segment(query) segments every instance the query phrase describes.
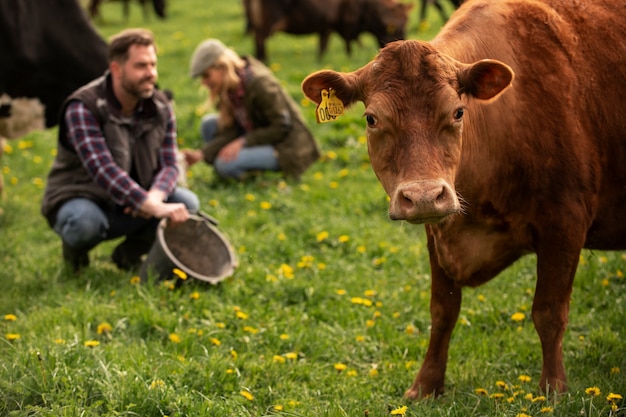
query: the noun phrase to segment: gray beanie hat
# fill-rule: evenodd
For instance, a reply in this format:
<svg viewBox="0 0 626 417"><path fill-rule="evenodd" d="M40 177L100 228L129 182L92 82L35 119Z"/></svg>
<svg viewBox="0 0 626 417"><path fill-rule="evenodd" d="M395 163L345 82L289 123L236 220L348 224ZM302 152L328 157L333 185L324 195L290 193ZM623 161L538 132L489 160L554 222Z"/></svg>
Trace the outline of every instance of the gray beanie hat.
<svg viewBox="0 0 626 417"><path fill-rule="evenodd" d="M216 39L209 39L202 42L195 50L192 56L190 66L190 76L193 78L201 76L206 69L213 65L220 56L227 48L222 42Z"/></svg>

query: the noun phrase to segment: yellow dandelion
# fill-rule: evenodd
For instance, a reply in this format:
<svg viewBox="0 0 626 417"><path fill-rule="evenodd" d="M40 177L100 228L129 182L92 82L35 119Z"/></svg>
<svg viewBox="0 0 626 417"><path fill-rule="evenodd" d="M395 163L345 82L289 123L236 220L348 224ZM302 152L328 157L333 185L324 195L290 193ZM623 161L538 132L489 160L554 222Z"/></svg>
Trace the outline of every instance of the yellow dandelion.
<svg viewBox="0 0 626 417"><path fill-rule="evenodd" d="M132 285L136 285L136 284L140 283L141 279L139 276L132 276L130 280L130 284Z"/></svg>
<svg viewBox="0 0 626 417"><path fill-rule="evenodd" d="M540 411L542 413L551 413L553 412L553 408L549 406L545 406L547 407L542 407Z"/></svg>
<svg viewBox="0 0 626 417"><path fill-rule="evenodd" d="M55 344L65 344L65 340L61 338L56 338L54 341Z"/></svg>
<svg viewBox="0 0 626 417"><path fill-rule="evenodd" d="M17 316L13 314L7 314L4 316L4 320L7 321L15 321L17 320Z"/></svg>
<svg viewBox="0 0 626 417"><path fill-rule="evenodd" d="M282 411L284 410L284 406L277 404L272 406L275 411Z"/></svg>
<svg viewBox="0 0 626 417"><path fill-rule="evenodd" d="M335 363L333 368L339 372L345 371L343 370L347 369L347 365L342 363Z"/></svg>
<svg viewBox="0 0 626 417"><path fill-rule="evenodd" d="M44 186L45 184L43 180L41 178L37 177L32 179L32 184L40 188Z"/></svg>
<svg viewBox="0 0 626 417"><path fill-rule="evenodd" d="M187 273L177 268L173 268L172 272L179 278L182 280L186 280L188 278Z"/></svg>
<svg viewBox="0 0 626 417"><path fill-rule="evenodd" d="M244 197L246 200L251 202L255 201L255 196L252 194L249 193L244 196Z"/></svg>
<svg viewBox="0 0 626 417"><path fill-rule="evenodd" d="M260 208L264 210L268 210L272 208L272 204L270 202L264 201L260 203Z"/></svg>
<svg viewBox="0 0 626 417"><path fill-rule="evenodd" d="M357 335L355 338L356 341L360 343L364 342L366 340L365 337L366 336L361 335Z"/></svg>
<svg viewBox="0 0 626 417"><path fill-rule="evenodd" d="M371 368L373 369L370 369L369 374L370 377L375 377L379 375L379 371L375 368Z"/></svg>
<svg viewBox="0 0 626 417"><path fill-rule="evenodd" d="M245 320L249 318L249 315L241 311L236 311L236 317L240 319Z"/></svg>
<svg viewBox="0 0 626 417"><path fill-rule="evenodd" d="M494 399L500 399L504 398L504 393L497 392L490 395L489 398Z"/></svg>
<svg viewBox="0 0 626 417"><path fill-rule="evenodd" d="M512 320L516 322L524 321L525 317L524 313L520 312L515 312L511 317Z"/></svg>
<svg viewBox="0 0 626 417"><path fill-rule="evenodd" d="M295 277L294 273L294 269L289 265L285 264L281 264L279 268L279 273L284 277L288 279L292 279Z"/></svg>
<svg viewBox="0 0 626 417"><path fill-rule="evenodd" d="M507 390L508 388L508 384L506 382L502 381L496 381L495 385L499 388L503 390Z"/></svg>
<svg viewBox="0 0 626 417"><path fill-rule="evenodd" d="M488 395L488 391L486 389L482 388L477 388L473 391L477 394L480 395Z"/></svg>
<svg viewBox="0 0 626 417"><path fill-rule="evenodd" d="M8 341L15 341L21 338L21 335L16 333L9 333L4 335Z"/></svg>
<svg viewBox="0 0 626 417"><path fill-rule="evenodd" d="M329 159L333 160L337 158L337 153L333 151L329 151L326 153L326 157Z"/></svg>
<svg viewBox="0 0 626 417"><path fill-rule="evenodd" d="M109 323L105 322L101 323L97 326L97 334L101 335L106 333L110 333L112 331L112 327Z"/></svg>
<svg viewBox="0 0 626 417"><path fill-rule="evenodd" d="M297 353L293 352L289 352L284 355L286 359L294 360L297 359L298 355Z"/></svg>
<svg viewBox="0 0 626 417"><path fill-rule="evenodd" d="M219 205L219 201L214 199L210 199L212 200L209 200L208 204L213 207L217 207Z"/></svg>
<svg viewBox="0 0 626 417"><path fill-rule="evenodd" d="M157 380L152 381L149 387L150 391L151 390L159 388L163 388L165 386L165 382L164 381L160 379L155 379Z"/></svg>
<svg viewBox="0 0 626 417"><path fill-rule="evenodd" d="M195 291L191 293L189 297L191 298L189 299L196 300L200 298L200 293L196 291Z"/></svg>
<svg viewBox="0 0 626 417"><path fill-rule="evenodd" d="M323 241L329 237L329 233L327 231L323 231L319 233L318 233L316 237L316 239L318 242L322 242Z"/></svg>
<svg viewBox="0 0 626 417"><path fill-rule="evenodd" d="M170 333L168 337L171 342L174 343L181 343L182 339L181 338L178 334L174 333Z"/></svg>
<svg viewBox="0 0 626 417"><path fill-rule="evenodd" d="M607 280L606 278L601 281L601 285L605 287L609 286L610 283L608 279Z"/></svg>
<svg viewBox="0 0 626 417"><path fill-rule="evenodd" d="M358 375L358 374L356 370L351 370L346 373L346 375L349 377L354 377Z"/></svg>
<svg viewBox="0 0 626 417"><path fill-rule="evenodd" d="M366 321L366 325L369 329L370 328L375 326L375 321L370 319Z"/></svg>
<svg viewBox="0 0 626 417"><path fill-rule="evenodd" d="M357 248L357 252L360 253L365 253L366 251L366 247L363 245L359 245Z"/></svg>
<svg viewBox="0 0 626 417"><path fill-rule="evenodd" d="M546 397L544 396L538 396L533 398L532 397L532 401L533 403L537 402L541 402L546 401Z"/></svg>
<svg viewBox="0 0 626 417"><path fill-rule="evenodd" d="M89 340L84 342L84 346L87 347L91 348L99 346L100 342L96 340Z"/></svg>
<svg viewBox="0 0 626 417"><path fill-rule="evenodd" d="M240 395L241 395L245 398L250 401L254 400L254 398L253 394L248 391L242 390L241 392L240 390Z"/></svg>
<svg viewBox="0 0 626 417"><path fill-rule="evenodd" d="M216 346L220 346L221 345L221 341L219 339L215 338L210 338L209 340L212 344Z"/></svg>
<svg viewBox="0 0 626 417"><path fill-rule="evenodd" d="M244 326L243 329L244 332L247 332L252 334L256 334L260 331L259 330L251 326Z"/></svg>
<svg viewBox="0 0 626 417"><path fill-rule="evenodd" d="M378 293L374 290L366 290L365 292L364 290L364 295L371 298L376 296L377 294Z"/></svg>
<svg viewBox="0 0 626 417"><path fill-rule="evenodd" d="M271 274L267 274L266 277L266 281L269 282L277 282L278 280L278 279L275 275Z"/></svg>
<svg viewBox="0 0 626 417"><path fill-rule="evenodd" d="M299 188L303 191L305 191L305 192L310 190L310 186L307 184L301 184Z"/></svg>
<svg viewBox="0 0 626 417"><path fill-rule="evenodd" d="M592 386L594 387L589 387L585 389L585 393L591 396L598 396L601 394L601 390L596 386Z"/></svg>
<svg viewBox="0 0 626 417"><path fill-rule="evenodd" d="M287 238L285 234L281 232L282 233L279 233L277 237L279 241L285 241Z"/></svg>
<svg viewBox="0 0 626 417"><path fill-rule="evenodd" d="M408 409L408 406L404 406L397 408L390 411L390 415L396 415L405 416Z"/></svg>
<svg viewBox="0 0 626 417"><path fill-rule="evenodd" d="M325 176L320 172L316 172L315 174L314 172L313 178L316 180L320 180Z"/></svg>
<svg viewBox="0 0 626 417"><path fill-rule="evenodd" d="M619 374L620 372L620 368L618 367L612 367L610 373L613 374Z"/></svg>
<svg viewBox="0 0 626 417"><path fill-rule="evenodd" d="M340 235L338 239L339 243L345 243L349 241L350 239L348 235Z"/></svg>
<svg viewBox="0 0 626 417"><path fill-rule="evenodd" d="M218 322L215 324L217 328L222 329L224 329L226 327L225 323L219 322Z"/></svg>
<svg viewBox="0 0 626 417"><path fill-rule="evenodd" d="M273 358L273 362L282 363L286 362L286 358L280 355L274 355Z"/></svg>
<svg viewBox="0 0 626 417"><path fill-rule="evenodd" d="M237 360L238 356L238 353L233 349L234 350L230 350L231 357L233 360Z"/></svg>
<svg viewBox="0 0 626 417"><path fill-rule="evenodd" d="M527 375L520 375L518 378L519 381L523 383L529 382L531 381L531 377Z"/></svg>
<svg viewBox="0 0 626 417"><path fill-rule="evenodd" d="M623 397L619 394L613 393L609 393L606 398L608 402L615 402L619 400L622 400Z"/></svg>
<svg viewBox="0 0 626 417"><path fill-rule="evenodd" d="M348 292L344 289L338 289L334 292L338 295L344 295Z"/></svg>
<svg viewBox="0 0 626 417"><path fill-rule="evenodd" d="M516 417L533 417L524 413L519 413L521 414L517 414Z"/></svg>
<svg viewBox="0 0 626 417"><path fill-rule="evenodd" d="M335 181L333 181L329 183L329 187L332 189L335 189L339 187L339 183Z"/></svg>
<svg viewBox="0 0 626 417"><path fill-rule="evenodd" d="M289 340L290 338L291 337L287 334L282 334L279 336L280 340L286 341L284 340Z"/></svg>

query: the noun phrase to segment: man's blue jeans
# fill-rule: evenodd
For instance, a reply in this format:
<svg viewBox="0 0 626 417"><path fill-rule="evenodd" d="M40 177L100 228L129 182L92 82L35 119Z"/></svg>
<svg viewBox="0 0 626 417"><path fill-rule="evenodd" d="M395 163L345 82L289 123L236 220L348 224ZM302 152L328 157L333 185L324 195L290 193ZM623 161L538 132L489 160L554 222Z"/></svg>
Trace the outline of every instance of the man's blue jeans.
<svg viewBox="0 0 626 417"><path fill-rule="evenodd" d="M245 147L241 149L236 159L231 161L223 161L219 157L215 159L213 165L218 175L223 178L229 178L240 179L245 172L254 170L273 171L278 171L279 167L276 152L273 146L269 145L260 145L258 146ZM200 128L202 137L205 143L212 140L217 132L218 128L218 120L216 114L210 114L203 117Z"/></svg>
<svg viewBox="0 0 626 417"><path fill-rule="evenodd" d="M87 251L103 241L125 236L129 246L136 246L137 251L146 253L154 240L156 229L160 220L155 218L147 219L124 214L123 208L118 206L102 207L87 198L75 198L64 203L58 211L54 228L55 232L60 235L64 243L74 249ZM190 190L178 187L169 197L167 201L184 203L191 213L196 213L200 207L198 197Z"/></svg>

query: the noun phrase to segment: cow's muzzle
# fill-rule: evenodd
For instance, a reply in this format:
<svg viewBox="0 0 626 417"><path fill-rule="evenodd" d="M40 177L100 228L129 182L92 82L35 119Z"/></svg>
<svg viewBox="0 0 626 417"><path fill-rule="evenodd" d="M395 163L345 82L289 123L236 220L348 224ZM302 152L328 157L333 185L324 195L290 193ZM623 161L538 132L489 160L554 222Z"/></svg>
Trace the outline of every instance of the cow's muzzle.
<svg viewBox="0 0 626 417"><path fill-rule="evenodd" d="M395 193L391 197L389 211L389 217L393 220L405 220L411 223L435 223L439 222L448 216L460 212L460 203L454 190L447 182L442 179L436 180L429 180L406 182L400 184L396 189Z"/></svg>

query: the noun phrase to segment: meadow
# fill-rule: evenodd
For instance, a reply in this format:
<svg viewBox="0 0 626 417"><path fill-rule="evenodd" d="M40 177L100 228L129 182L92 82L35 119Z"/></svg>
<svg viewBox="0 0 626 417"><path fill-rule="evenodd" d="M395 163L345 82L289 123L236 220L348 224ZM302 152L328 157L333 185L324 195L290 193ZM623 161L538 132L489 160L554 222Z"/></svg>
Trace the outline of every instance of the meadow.
<svg viewBox="0 0 626 417"><path fill-rule="evenodd" d="M91 252L91 266L76 277L62 266L60 241L39 213L40 199L56 145L56 128L35 132L6 144L1 163L5 185L0 208L0 416L294 416L319 417L368 416L626 416L626 267L624 253L582 251L571 303L570 324L562 346L571 389L560 397L545 396L537 389L541 368L541 348L530 317L536 275L534 256L526 256L487 285L465 290L461 316L452 338L445 396L409 404L402 397L420 367L429 338L430 271L423 228L387 219L387 198L368 163L361 104L333 123L315 124L314 106L303 99L299 84L308 73L325 67L349 72L369 62L378 50L373 38L365 34L349 58L340 39L334 35L324 59L317 60L317 37L277 34L268 41L269 64L299 104L323 151L323 157L296 183L270 173L242 184L217 182L210 167L198 164L188 172L188 184L199 195L205 212L216 218L238 254L239 265L233 276L214 286L194 279L139 282L132 273L119 272L109 258L116 241L103 243ZM206 90L188 76L188 61L195 46L205 38L217 37L242 54L253 53L253 41L246 33L240 1L170 0L167 20L145 19L134 4L129 21L123 21L120 3L105 3L96 29L106 38L126 27L147 26L156 34L159 50L159 85L174 92L181 148L199 146L198 118L206 111ZM429 27L418 28L415 9L408 28L409 38L431 39L442 25L433 9Z"/></svg>

